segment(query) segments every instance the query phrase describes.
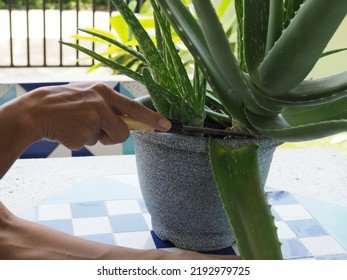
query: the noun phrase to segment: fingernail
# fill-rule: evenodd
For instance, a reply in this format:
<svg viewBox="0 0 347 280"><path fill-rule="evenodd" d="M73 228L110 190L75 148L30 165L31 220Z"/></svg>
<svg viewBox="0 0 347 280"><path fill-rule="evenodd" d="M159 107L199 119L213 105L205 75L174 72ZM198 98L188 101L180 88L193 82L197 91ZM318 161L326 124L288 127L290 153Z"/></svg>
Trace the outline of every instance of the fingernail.
<svg viewBox="0 0 347 280"><path fill-rule="evenodd" d="M159 121L159 125L165 130L169 130L171 127L171 122L169 120L165 119L160 119Z"/></svg>

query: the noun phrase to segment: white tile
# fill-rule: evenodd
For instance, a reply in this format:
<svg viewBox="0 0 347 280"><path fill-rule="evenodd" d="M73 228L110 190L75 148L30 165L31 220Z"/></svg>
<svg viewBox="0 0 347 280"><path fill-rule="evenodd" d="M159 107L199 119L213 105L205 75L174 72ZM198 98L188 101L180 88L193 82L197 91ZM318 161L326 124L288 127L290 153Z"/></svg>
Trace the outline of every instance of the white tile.
<svg viewBox="0 0 347 280"><path fill-rule="evenodd" d="M325 255L342 254L346 253L346 252L343 248L333 237L329 236L322 236L320 237L316 237L302 238L300 239L307 249L315 256Z"/></svg>
<svg viewBox="0 0 347 280"><path fill-rule="evenodd" d="M291 205L278 205L272 206L273 208L279 215L284 221L299 220L310 219L314 218L312 216L302 205L298 204L295 204Z"/></svg>
<svg viewBox="0 0 347 280"><path fill-rule="evenodd" d="M140 249L155 249L156 247L149 231L144 231L140 232L136 232L118 233L114 234L114 237L118 246L122 246L131 248Z"/></svg>
<svg viewBox="0 0 347 280"><path fill-rule="evenodd" d="M141 213L141 210L137 200L117 200L115 201L106 201L106 206L108 210L108 214L111 215L131 214L132 213Z"/></svg>
<svg viewBox="0 0 347 280"><path fill-rule="evenodd" d="M39 221L44 220L51 220L66 219L70 219L72 218L72 214L70 204L66 203L61 203L63 204L47 204L39 205L38 208L38 219Z"/></svg>
<svg viewBox="0 0 347 280"><path fill-rule="evenodd" d="M288 224L282 221L275 221L275 224L277 228L277 232L279 239L286 239L293 238L297 238L297 237L295 233L288 225Z"/></svg>
<svg viewBox="0 0 347 280"><path fill-rule="evenodd" d="M73 218L72 223L75 235L86 235L95 234L108 233L112 232L112 230L108 217L94 217L90 218L86 218L74 219Z"/></svg>

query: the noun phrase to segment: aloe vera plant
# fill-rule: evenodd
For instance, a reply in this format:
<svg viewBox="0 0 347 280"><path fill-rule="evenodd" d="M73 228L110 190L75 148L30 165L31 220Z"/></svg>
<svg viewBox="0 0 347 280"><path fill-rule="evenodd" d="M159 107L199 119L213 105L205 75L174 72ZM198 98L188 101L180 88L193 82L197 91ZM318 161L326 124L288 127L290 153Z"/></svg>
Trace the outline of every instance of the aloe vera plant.
<svg viewBox="0 0 347 280"><path fill-rule="evenodd" d="M84 52L108 66L117 68L121 72L137 80L146 84L158 111L170 118L175 118L187 123L202 125L206 114L216 114L206 107L206 99L219 107L218 115L223 112L233 128L249 132L260 137L274 138L284 142L310 140L334 134L347 130L347 71L328 77L313 80L305 79L319 59L324 55L325 48L347 13L347 0L234 0L238 26L238 43L236 52L231 46L211 0L192 0L197 17L186 5L186 1L176 0L151 0L158 29L156 46L148 37L124 4L123 0L112 0L122 14L138 41L142 54L134 50L133 55L143 58L148 68L141 74L134 72L90 51L74 45L70 45ZM221 146L215 141L211 141L209 149L211 162L218 188L241 251L243 258L281 258L280 248L273 220L263 192L263 187L258 179L256 148L252 146L242 147L238 150L229 150ZM192 84L176 52L171 37L170 25L173 27L194 58L197 65L194 81ZM235 204L239 198L242 205L239 216L235 215ZM204 78L214 91L210 94L205 95L206 84ZM248 211L251 204L258 210ZM236 165L236 161L242 163L242 167ZM251 172L245 176L244 170Z"/></svg>
<svg viewBox="0 0 347 280"><path fill-rule="evenodd" d="M346 90L347 82L347 72L316 80L304 80L323 53L326 46L347 13L347 2L342 0L327 1L319 0L254 1L250 0L236 0L235 4L239 25L239 52L237 58L231 51L221 25L210 1L192 0L198 16L197 21L180 1L158 0L159 4L173 26L187 46L201 68L211 86L217 94L228 112L239 127L267 137L285 141L298 141L315 139L347 130ZM262 189L258 182L245 182L249 177L256 176L256 170L245 176L244 171L255 169L256 152L251 147L242 147L240 151L228 151L211 141L210 146L211 164L223 202L244 258L281 258L278 242L275 235L274 223L269 212L264 194L259 196L256 203L257 211L265 214L261 217L247 210L253 200L253 196L260 193L255 188ZM239 199L243 206L239 218L235 213L235 200ZM245 159L244 164L241 168L238 162ZM254 231L253 225L263 225Z"/></svg>
<svg viewBox="0 0 347 280"><path fill-rule="evenodd" d="M282 259L280 245L270 208L266 199L261 178L257 156L258 146L254 144L243 145L238 148L232 148L222 145L216 140L211 138L209 142L209 150L211 163L221 198L230 221L230 224L236 237L241 256L245 259Z"/></svg>

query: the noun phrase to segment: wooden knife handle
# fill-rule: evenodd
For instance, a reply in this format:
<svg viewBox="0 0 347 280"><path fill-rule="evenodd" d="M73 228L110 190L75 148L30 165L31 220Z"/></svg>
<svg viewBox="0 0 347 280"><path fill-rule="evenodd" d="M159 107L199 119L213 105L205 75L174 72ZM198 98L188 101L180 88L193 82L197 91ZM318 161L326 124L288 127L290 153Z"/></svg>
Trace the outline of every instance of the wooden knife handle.
<svg viewBox="0 0 347 280"><path fill-rule="evenodd" d="M133 119L127 116L121 116L121 118L126 124L130 130L137 130L154 131L155 129L155 128L151 126L141 122Z"/></svg>

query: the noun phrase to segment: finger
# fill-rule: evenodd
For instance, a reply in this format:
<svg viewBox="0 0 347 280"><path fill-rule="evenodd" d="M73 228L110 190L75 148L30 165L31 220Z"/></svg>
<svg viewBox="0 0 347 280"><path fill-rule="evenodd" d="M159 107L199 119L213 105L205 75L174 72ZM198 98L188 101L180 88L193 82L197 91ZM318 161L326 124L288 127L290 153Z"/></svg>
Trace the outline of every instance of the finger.
<svg viewBox="0 0 347 280"><path fill-rule="evenodd" d="M139 121L149 125L160 131L168 131L171 127L171 122L159 114L149 109L143 105L136 101L126 97L114 91L110 96L110 101L112 108L122 115L127 115L132 118Z"/></svg>
<svg viewBox="0 0 347 280"><path fill-rule="evenodd" d="M124 122L119 116L109 109L104 112L104 115L101 126L101 130L99 136L99 140L102 144L107 145L124 142L129 136L129 130L127 126Z"/></svg>

